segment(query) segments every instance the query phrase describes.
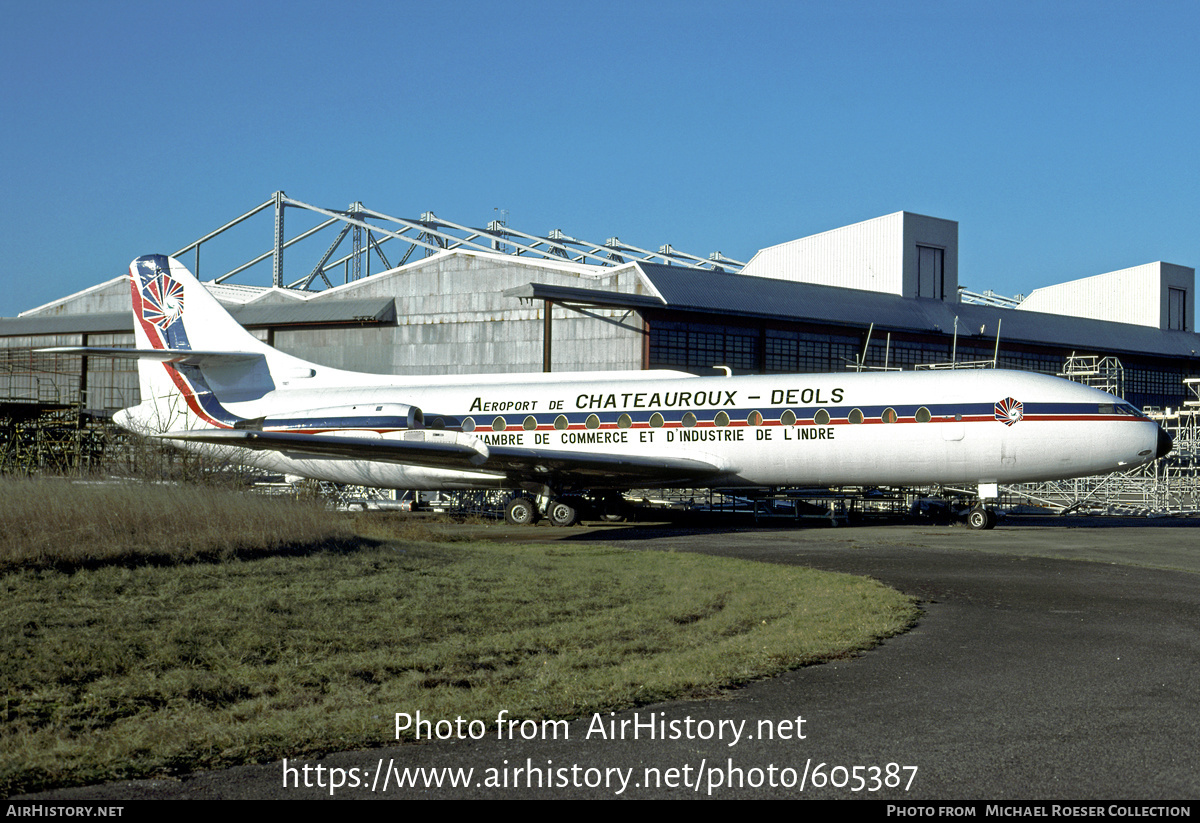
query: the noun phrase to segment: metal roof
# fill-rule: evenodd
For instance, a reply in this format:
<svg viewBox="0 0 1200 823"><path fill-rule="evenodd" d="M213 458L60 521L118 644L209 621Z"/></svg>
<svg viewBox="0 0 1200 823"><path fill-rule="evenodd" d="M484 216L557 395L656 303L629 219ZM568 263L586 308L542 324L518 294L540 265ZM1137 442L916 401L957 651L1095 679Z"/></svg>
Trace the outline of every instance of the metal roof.
<svg viewBox="0 0 1200 823"><path fill-rule="evenodd" d="M747 276L639 262L637 266L662 296L671 310L688 310L731 317L766 318L798 322L809 321L860 328L874 323L878 330L953 334L957 316L959 338L995 338L998 320L1002 340L1068 348L1137 353L1169 357L1195 357L1200 347L1200 335L1122 323L896 295L757 277L750 281Z"/></svg>
<svg viewBox="0 0 1200 823"><path fill-rule="evenodd" d="M376 298L315 299L302 302L269 304L259 303L231 308L231 313L241 325L249 327L274 327L288 325L310 325L356 323L392 324L396 319L395 299L390 297L374 297Z"/></svg>
<svg viewBox="0 0 1200 823"><path fill-rule="evenodd" d="M525 285L508 289L504 292L504 296L522 299L545 300L561 304L577 303L595 307L610 308L662 308L666 305L661 299L653 296L537 283L530 283Z"/></svg>
<svg viewBox="0 0 1200 823"><path fill-rule="evenodd" d="M235 319L248 328L359 323L390 324L396 322L395 298L373 298L310 300L292 303L259 303L243 306L226 306ZM128 312L107 313L0 318L0 337L75 334L100 334L133 333L132 315Z"/></svg>
<svg viewBox="0 0 1200 823"><path fill-rule="evenodd" d="M39 316L11 318L0 318L0 337L79 334L107 334L132 333L133 327L131 313L125 312L80 314L74 315Z"/></svg>

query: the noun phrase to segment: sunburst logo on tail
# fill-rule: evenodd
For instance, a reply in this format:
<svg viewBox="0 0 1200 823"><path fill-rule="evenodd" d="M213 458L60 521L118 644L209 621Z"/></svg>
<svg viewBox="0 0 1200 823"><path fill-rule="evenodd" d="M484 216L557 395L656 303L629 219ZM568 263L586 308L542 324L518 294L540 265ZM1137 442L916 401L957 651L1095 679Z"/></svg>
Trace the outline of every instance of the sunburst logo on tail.
<svg viewBox="0 0 1200 823"><path fill-rule="evenodd" d="M1023 404L1014 398L1008 397L996 403L994 409L995 420L1002 422L1007 426L1011 426L1020 421L1023 417Z"/></svg>
<svg viewBox="0 0 1200 823"><path fill-rule="evenodd" d="M143 319L164 331L182 315L184 304L184 287L161 270L145 284L143 291L143 302L142 313Z"/></svg>

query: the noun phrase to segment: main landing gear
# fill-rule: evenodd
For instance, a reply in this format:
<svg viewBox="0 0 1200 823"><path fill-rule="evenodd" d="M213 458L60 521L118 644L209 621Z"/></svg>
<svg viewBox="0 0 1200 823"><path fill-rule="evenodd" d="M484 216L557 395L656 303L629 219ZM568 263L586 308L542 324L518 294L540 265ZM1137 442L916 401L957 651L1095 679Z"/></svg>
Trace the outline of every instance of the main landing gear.
<svg viewBox="0 0 1200 823"><path fill-rule="evenodd" d="M544 511L533 497L518 496L509 501L505 508L505 521L511 525L535 525L544 515L553 526L568 527L576 524L580 521L579 509L574 498L559 498L546 501Z"/></svg>
<svg viewBox="0 0 1200 823"><path fill-rule="evenodd" d="M564 500L555 500L550 502L548 507L547 516L551 525L565 527L572 526L579 522L579 514L577 508Z"/></svg>
<svg viewBox="0 0 1200 823"><path fill-rule="evenodd" d="M533 499L528 497L518 496L509 501L505 508L505 521L511 525L533 525L539 520L541 516L536 503Z"/></svg>
<svg viewBox="0 0 1200 823"><path fill-rule="evenodd" d="M504 510L505 521L511 525L533 525L543 518L547 519L551 525L565 527L576 525L584 518L601 518L613 522L625 519L627 509L620 491L603 490L598 492L586 491L574 491L557 495L547 488L540 493L529 491L519 494L508 502Z"/></svg>

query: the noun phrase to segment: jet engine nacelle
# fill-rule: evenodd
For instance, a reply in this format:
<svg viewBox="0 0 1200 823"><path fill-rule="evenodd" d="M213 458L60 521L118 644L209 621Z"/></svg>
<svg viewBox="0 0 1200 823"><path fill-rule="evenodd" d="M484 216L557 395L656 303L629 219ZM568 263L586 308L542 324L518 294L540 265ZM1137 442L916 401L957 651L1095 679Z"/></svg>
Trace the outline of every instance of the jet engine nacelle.
<svg viewBox="0 0 1200 823"><path fill-rule="evenodd" d="M302 431L308 433L337 432L377 432L381 434L398 430L419 429L424 428L424 417L420 408L400 403L371 403L367 402L293 411L256 418L234 426L235 428L268 431Z"/></svg>

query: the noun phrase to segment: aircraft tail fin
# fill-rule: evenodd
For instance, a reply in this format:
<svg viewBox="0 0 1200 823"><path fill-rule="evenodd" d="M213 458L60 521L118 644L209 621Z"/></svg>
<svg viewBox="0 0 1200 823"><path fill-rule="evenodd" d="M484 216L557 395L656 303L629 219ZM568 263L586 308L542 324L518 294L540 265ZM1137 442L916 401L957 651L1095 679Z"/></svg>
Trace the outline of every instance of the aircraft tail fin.
<svg viewBox="0 0 1200 823"><path fill-rule="evenodd" d="M130 265L130 283L135 336L138 350L183 351L222 351L264 354L275 351L245 330L185 266L176 259L163 255L147 255L135 259Z"/></svg>
<svg viewBox="0 0 1200 823"><path fill-rule="evenodd" d="M177 259L158 254L139 257L130 264L130 288L142 405L125 417L126 422L141 422L144 429L163 431L182 429L231 427L240 419L227 411L220 400L259 396L275 387L271 369L294 359L265 344L241 326L193 274Z"/></svg>
<svg viewBox="0 0 1200 823"><path fill-rule="evenodd" d="M245 330L181 262L165 255L146 255L130 263L129 277L136 349L69 347L44 350L138 360L141 405L118 413L115 418L120 425L145 433L204 428L230 428L241 419L227 411L222 401L253 399L275 388L279 378L314 376L315 366L270 347Z"/></svg>

